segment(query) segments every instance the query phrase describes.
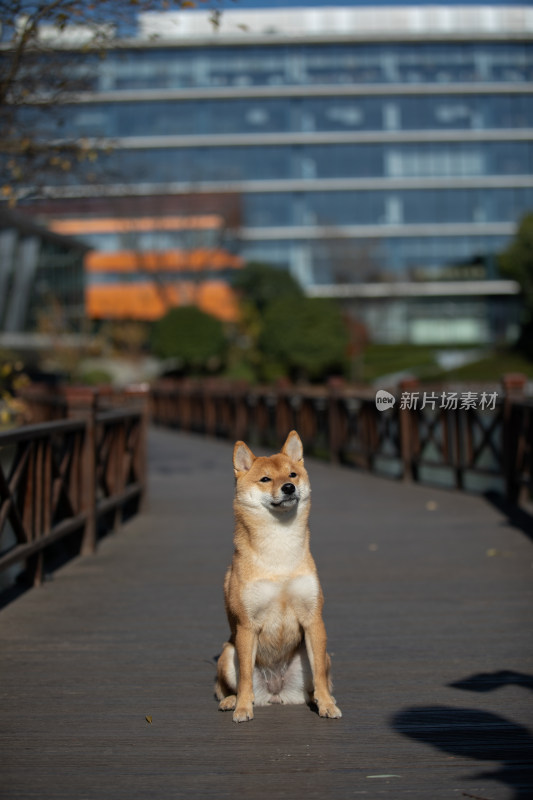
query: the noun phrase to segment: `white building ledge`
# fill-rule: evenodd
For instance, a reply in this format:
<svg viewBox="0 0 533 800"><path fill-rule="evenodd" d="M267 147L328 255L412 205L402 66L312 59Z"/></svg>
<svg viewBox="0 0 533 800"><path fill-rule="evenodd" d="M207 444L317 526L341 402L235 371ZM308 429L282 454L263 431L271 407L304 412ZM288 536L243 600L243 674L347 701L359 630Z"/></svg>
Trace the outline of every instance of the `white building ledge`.
<svg viewBox="0 0 533 800"><path fill-rule="evenodd" d="M336 298L342 299L351 298L358 299L412 297L487 296L516 295L520 293L520 287L515 281L507 280L484 280L480 281L446 281L424 282L391 282L375 283L315 285L306 287L306 294L311 297Z"/></svg>
<svg viewBox="0 0 533 800"><path fill-rule="evenodd" d="M428 35L454 36L524 34L533 31L533 8L525 6L492 5L482 6L431 6L326 7L271 9L231 9L223 11L217 28L213 25L211 12L200 10L150 12L139 14L139 39L175 39L208 38L212 39L258 37L274 38L279 37L303 38L331 36L348 36L358 38L375 35L422 37Z"/></svg>

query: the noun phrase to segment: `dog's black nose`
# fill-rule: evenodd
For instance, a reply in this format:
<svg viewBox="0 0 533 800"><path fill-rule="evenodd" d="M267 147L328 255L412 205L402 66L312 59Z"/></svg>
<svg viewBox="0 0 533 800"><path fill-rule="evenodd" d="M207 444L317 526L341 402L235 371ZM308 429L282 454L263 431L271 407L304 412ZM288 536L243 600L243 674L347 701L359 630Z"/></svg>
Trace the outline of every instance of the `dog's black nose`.
<svg viewBox="0 0 533 800"><path fill-rule="evenodd" d="M295 485L291 483L285 483L281 488L281 490L284 494L289 495L293 494L295 491Z"/></svg>

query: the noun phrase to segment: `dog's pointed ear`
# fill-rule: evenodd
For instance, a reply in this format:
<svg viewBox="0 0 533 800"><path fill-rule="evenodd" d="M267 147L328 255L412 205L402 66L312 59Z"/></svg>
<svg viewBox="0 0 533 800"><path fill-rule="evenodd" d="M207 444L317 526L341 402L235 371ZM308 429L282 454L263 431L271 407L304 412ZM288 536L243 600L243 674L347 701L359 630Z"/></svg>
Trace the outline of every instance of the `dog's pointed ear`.
<svg viewBox="0 0 533 800"><path fill-rule="evenodd" d="M245 472L249 471L256 457L255 456L247 445L242 441L238 441L235 445L233 455L233 464L235 475L241 472Z"/></svg>
<svg viewBox="0 0 533 800"><path fill-rule="evenodd" d="M298 433L293 429L289 434L281 451L281 452L289 457L292 461L296 462L303 461L303 445Z"/></svg>

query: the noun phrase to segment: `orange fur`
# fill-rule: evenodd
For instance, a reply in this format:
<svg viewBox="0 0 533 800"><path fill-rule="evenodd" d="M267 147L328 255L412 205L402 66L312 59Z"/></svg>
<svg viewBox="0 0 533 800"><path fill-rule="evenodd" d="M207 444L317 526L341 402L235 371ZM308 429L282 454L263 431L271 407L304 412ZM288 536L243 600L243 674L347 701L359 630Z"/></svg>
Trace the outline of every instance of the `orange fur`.
<svg viewBox="0 0 533 800"><path fill-rule="evenodd" d="M323 597L315 563L309 549L310 484L304 465L302 444L297 432L291 431L280 453L267 458L255 456L243 441L235 443L233 459L236 487L234 504L235 522L233 561L227 572L224 585L225 603L231 634L218 661L216 691L220 710L233 710L233 721L240 722L253 719L253 704L315 702L321 717L340 717L341 713L331 695L330 658L326 651L326 633L322 617Z"/></svg>

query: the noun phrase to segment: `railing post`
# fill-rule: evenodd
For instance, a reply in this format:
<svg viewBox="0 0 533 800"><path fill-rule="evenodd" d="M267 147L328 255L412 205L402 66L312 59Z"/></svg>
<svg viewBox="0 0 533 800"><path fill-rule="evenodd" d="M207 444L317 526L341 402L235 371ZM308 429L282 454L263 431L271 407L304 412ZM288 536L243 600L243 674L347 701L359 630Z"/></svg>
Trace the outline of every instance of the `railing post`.
<svg viewBox="0 0 533 800"><path fill-rule="evenodd" d="M96 489L96 412L98 398L97 391L88 387L66 387L65 396L68 406L69 417L83 419L85 423L85 433L82 452L81 477L81 510L85 511L87 515L81 549L83 555L95 552L97 540Z"/></svg>
<svg viewBox="0 0 533 800"><path fill-rule="evenodd" d="M39 511L38 503L40 499L38 485L40 478L38 467L38 450L42 443L38 440L32 444L29 454L29 459L25 479L24 493L22 499L22 517L25 531L27 531L32 541L38 539L41 533L39 522ZM43 554L42 550L26 560L26 580L35 587L42 585L43 573Z"/></svg>
<svg viewBox="0 0 533 800"><path fill-rule="evenodd" d="M284 378L280 378L276 383L275 428L275 441L283 442L292 428L293 428L290 401L291 394L294 392L294 388L288 379Z"/></svg>
<svg viewBox="0 0 533 800"><path fill-rule="evenodd" d="M211 437L216 435L217 431L217 419L220 414L216 412L224 401L221 396L220 387L216 379L205 379L201 385L201 399L202 421L201 427L204 434Z"/></svg>
<svg viewBox="0 0 533 800"><path fill-rule="evenodd" d="M141 415L140 426L135 455L135 472L138 479L142 486L142 491L139 503L139 510L145 508L147 496L147 443L148 427L151 416L151 393L147 385L140 386L126 390L126 397L135 397L139 404L141 409Z"/></svg>
<svg viewBox="0 0 533 800"><path fill-rule="evenodd" d="M508 373L501 378L504 391L502 442L503 462L506 494L508 501L514 504L520 501L521 487L521 477L519 473L519 466L525 446L524 437L525 433L523 424L524 418L523 410L519 403L524 397L527 380L525 375L518 373Z"/></svg>
<svg viewBox="0 0 533 800"><path fill-rule="evenodd" d="M126 424L124 420L110 426L106 432L110 446L107 474L107 484L111 489L111 496L116 497L120 496L123 492L125 487L124 462L124 457L126 449ZM112 513L112 521L111 530L117 530L122 522L122 507L118 503Z"/></svg>
<svg viewBox="0 0 533 800"><path fill-rule="evenodd" d="M402 408L400 404L402 394L416 392L419 388L419 380L413 377L404 379L398 383L398 391L400 395L398 409L398 418L401 458L403 465L403 472L402 476L403 480L417 480L417 465L415 462L415 456L418 450L418 434L412 409L408 407Z"/></svg>
<svg viewBox="0 0 533 800"><path fill-rule="evenodd" d="M177 386L177 389L179 393L180 413L179 425L180 429L187 432L192 431L193 427L193 395L194 387L191 379L186 378L180 381Z"/></svg>
<svg viewBox="0 0 533 800"><path fill-rule="evenodd" d="M232 397L234 405L234 416L232 436L233 440L242 440L248 438L250 433L249 428L247 399L248 385L246 381L239 381L228 391L232 391Z"/></svg>
<svg viewBox="0 0 533 800"><path fill-rule="evenodd" d="M30 471L33 475L34 487L30 501L33 512L33 538L37 539L47 535L50 531L52 522L51 515L51 497L52 485L51 462L51 438L41 438L34 444L33 465ZM42 585L44 578L44 548L27 560L27 574L34 587ZM31 524L31 519L27 521Z"/></svg>
<svg viewBox="0 0 533 800"><path fill-rule="evenodd" d="M342 378L330 378L327 383L328 397L328 421L329 439L328 446L331 463L338 463L340 460L341 447L343 443L341 416L339 406L340 400L343 396L344 382Z"/></svg>
<svg viewBox="0 0 533 800"><path fill-rule="evenodd" d="M246 434L248 438L248 442L253 445L258 444L260 440L258 410L259 399L257 391L252 385L246 392L244 401L246 405L247 425L247 429Z"/></svg>

